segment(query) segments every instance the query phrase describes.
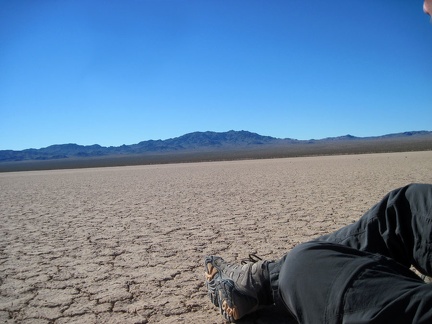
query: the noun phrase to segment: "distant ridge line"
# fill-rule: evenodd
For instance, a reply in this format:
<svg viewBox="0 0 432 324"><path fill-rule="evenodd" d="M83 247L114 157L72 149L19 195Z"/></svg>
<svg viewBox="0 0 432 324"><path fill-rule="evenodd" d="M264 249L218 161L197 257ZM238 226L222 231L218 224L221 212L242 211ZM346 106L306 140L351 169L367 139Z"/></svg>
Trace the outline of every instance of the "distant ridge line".
<svg viewBox="0 0 432 324"><path fill-rule="evenodd" d="M203 161L267 158L343 154L352 154L432 150L432 131L412 131L368 137L358 137L348 134L343 136L320 139L300 140L289 138L284 139L261 135L247 131L237 131L231 130L226 132L193 132L177 137L164 140L152 140L142 141L137 144L105 147L99 145L57 144L39 149L27 149L19 151L9 150L0 150L0 172L4 171L103 166L168 163Z"/></svg>

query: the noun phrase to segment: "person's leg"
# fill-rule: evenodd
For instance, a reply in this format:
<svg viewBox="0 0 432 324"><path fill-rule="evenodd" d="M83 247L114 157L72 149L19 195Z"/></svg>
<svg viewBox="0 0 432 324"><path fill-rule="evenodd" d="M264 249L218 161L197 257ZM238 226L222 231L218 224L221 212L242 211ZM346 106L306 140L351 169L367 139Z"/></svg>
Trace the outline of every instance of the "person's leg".
<svg viewBox="0 0 432 324"><path fill-rule="evenodd" d="M382 200L363 215L358 221L330 234L322 236L316 240L338 243L363 251L380 254L391 258L408 267L413 264L422 274L432 276L432 185L426 184L413 184L394 190L385 196Z"/></svg>
<svg viewBox="0 0 432 324"><path fill-rule="evenodd" d="M428 275L432 274L431 263L432 219L432 185L413 184L393 191L387 195L384 199L372 208L358 221L335 232L316 239L315 244L328 242L341 244L345 248L352 250L347 256L348 260L352 254L368 252L380 254L393 259L404 266L405 277L413 276L418 279L408 268L412 264L421 272ZM334 262L344 261L340 256L328 258L329 266L324 263L312 265L318 272L316 276L309 276L303 271L299 271L297 279L287 280L286 274L292 269L289 264L295 264L290 253L276 262L262 262L259 267L250 265L244 268L221 261L216 262L211 258L205 260L206 274L206 283L212 302L219 307L221 312L227 320L233 321L256 310L260 306L273 302L287 305L285 292L294 291L279 283L294 282L301 282L298 278L303 278L311 281L313 285L306 290L299 287L296 291L304 291L308 296L309 302L318 305L316 297L308 293L315 288L315 293L325 292L329 289L323 286L334 271ZM257 295L264 296L265 303Z"/></svg>
<svg viewBox="0 0 432 324"><path fill-rule="evenodd" d="M259 295L265 300L264 306L269 302L274 302L288 311L300 323L432 323L432 285L425 283L408 268L389 258L351 248L344 245L317 241L300 244L277 262L265 261L256 267L231 265L217 257L217 272L213 271L212 258L206 258L205 266L207 279L211 278L207 285L212 300L226 320L233 322L253 312L263 305L260 300L253 297Z"/></svg>
<svg viewBox="0 0 432 324"><path fill-rule="evenodd" d="M285 306L300 323L432 323L432 285L426 284L410 270L391 259L381 256L353 249L343 245L324 242L308 242L295 247L287 256L281 267L278 281L279 293L282 301Z"/></svg>

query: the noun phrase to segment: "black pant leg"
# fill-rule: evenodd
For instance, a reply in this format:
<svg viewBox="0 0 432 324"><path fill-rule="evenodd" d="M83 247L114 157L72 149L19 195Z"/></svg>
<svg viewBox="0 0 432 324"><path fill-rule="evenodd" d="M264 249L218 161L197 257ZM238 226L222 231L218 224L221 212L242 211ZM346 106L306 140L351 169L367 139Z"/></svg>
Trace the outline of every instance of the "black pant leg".
<svg viewBox="0 0 432 324"><path fill-rule="evenodd" d="M361 251L342 245L325 242L307 242L296 247L284 258L279 275L279 294L286 308L292 313L299 323L316 323L329 324L352 323L432 323L432 285L426 284L409 269L389 258Z"/></svg>
<svg viewBox="0 0 432 324"><path fill-rule="evenodd" d="M412 184L393 191L386 195L383 199L364 214L358 221L330 234L322 236L316 240L338 243L363 251L380 254L391 258L408 267L413 265L421 272L428 275L432 275L432 251L431 247L432 237L432 185L426 184Z"/></svg>
<svg viewBox="0 0 432 324"><path fill-rule="evenodd" d="M412 257L411 264L415 266L420 272L429 276L432 276L432 185L419 184L408 186L405 196L409 204L409 208L412 216L411 220L412 238L413 236L412 249Z"/></svg>

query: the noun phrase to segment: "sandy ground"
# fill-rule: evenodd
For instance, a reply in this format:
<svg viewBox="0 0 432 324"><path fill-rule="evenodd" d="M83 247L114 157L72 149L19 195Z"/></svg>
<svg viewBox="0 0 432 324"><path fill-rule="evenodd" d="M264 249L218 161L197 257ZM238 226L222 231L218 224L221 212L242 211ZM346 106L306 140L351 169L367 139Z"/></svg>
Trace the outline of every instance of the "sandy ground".
<svg viewBox="0 0 432 324"><path fill-rule="evenodd" d="M207 298L203 282L203 256L216 253L231 261L242 259L252 251L267 259L278 258L297 244L331 231L356 220L388 191L412 182L432 182L432 152L401 153L201 163L10 173L0 173L0 323L223 323L221 317ZM271 308L246 319L245 323L293 323L289 318L282 320L284 315Z"/></svg>

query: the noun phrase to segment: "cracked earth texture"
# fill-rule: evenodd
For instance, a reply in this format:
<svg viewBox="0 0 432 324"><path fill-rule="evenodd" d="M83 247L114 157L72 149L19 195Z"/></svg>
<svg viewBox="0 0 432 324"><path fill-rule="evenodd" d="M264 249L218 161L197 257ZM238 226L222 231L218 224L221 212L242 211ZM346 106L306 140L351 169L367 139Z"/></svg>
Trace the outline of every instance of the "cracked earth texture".
<svg viewBox="0 0 432 324"><path fill-rule="evenodd" d="M412 182L432 182L432 152L402 153L200 163L8 173L0 173L0 323L223 323L217 309L209 302L204 285L203 257L208 254L222 255L225 259L235 261L243 258L252 252L268 259L278 258L297 244L352 222L390 190ZM244 323L294 323L286 313L271 308L259 312L245 319Z"/></svg>

